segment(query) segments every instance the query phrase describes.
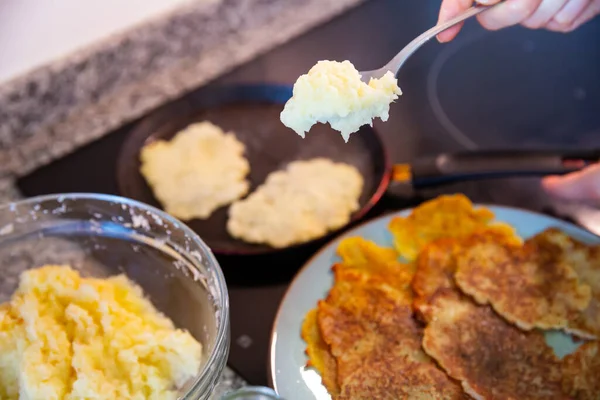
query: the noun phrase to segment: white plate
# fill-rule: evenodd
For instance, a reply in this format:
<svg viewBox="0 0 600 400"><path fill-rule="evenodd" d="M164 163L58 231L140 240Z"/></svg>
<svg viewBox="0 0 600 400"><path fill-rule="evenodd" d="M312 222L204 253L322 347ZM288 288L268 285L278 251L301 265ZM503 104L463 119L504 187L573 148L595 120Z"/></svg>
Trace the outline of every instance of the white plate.
<svg viewBox="0 0 600 400"><path fill-rule="evenodd" d="M359 236L383 246L392 246L392 238L388 228L389 221L396 216L409 214L412 210L405 210L369 221L347 232L328 244L307 262L292 282L280 306L273 328L270 350L270 378L277 393L286 400L331 399L330 395L321 383L321 379L317 372L310 368L306 368L305 344L300 335L302 322L306 313L316 305L318 300L325 297L333 283L330 267L340 259L336 255L336 250L342 238L353 236ZM576 239L591 244L600 243L600 238L571 224L543 215L523 210L497 206L486 206L495 213L497 221L505 222L513 226L521 237L528 238L550 227L557 227ZM568 336L558 332L553 332L546 335L547 341L559 356L570 353L577 347Z"/></svg>

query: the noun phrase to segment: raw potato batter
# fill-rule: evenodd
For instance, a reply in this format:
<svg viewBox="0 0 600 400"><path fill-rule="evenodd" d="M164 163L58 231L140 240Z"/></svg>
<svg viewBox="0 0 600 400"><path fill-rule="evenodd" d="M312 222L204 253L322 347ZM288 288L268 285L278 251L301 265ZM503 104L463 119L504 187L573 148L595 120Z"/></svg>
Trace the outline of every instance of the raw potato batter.
<svg viewBox="0 0 600 400"><path fill-rule="evenodd" d="M388 121L390 104L401 95L401 91L393 74L388 71L381 79L373 79L367 84L362 81L359 73L349 61L340 62L330 61L320 61L305 74L301 76L294 85L293 96L286 104L281 114L281 122L304 138L306 133L316 123L329 123L334 130L339 130L346 143L349 139L350 134L358 131L361 126L366 125L372 126L372 120L377 117L384 121Z"/></svg>
<svg viewBox="0 0 600 400"><path fill-rule="evenodd" d="M194 123L180 132L169 142L159 141L148 144L142 149L140 157L142 165L140 171L152 188L155 195L168 213L181 220L206 219L218 208L229 204L245 195L250 188L246 177L251 169L244 155L245 147L232 132L225 133L221 128L209 122Z"/></svg>
<svg viewBox="0 0 600 400"><path fill-rule="evenodd" d="M326 158L318 158L310 160L291 162L285 170L271 173L263 184L254 192L246 198L235 203L230 207L227 228L231 235L251 243L264 244L280 248L307 241L323 236L330 230L336 229L348 223L352 212L359 208L359 199L363 185L363 178L355 167L342 163L336 163Z"/></svg>
<svg viewBox="0 0 600 400"><path fill-rule="evenodd" d="M177 398L177 389L198 373L201 362L202 346L186 331L175 329L172 322L156 310L150 302L144 298L141 289L122 275L104 279L83 278L68 266L47 266L27 271L21 275L19 287L9 303L0 305L0 399L57 400L93 399L98 400L138 399L165 400Z"/></svg>

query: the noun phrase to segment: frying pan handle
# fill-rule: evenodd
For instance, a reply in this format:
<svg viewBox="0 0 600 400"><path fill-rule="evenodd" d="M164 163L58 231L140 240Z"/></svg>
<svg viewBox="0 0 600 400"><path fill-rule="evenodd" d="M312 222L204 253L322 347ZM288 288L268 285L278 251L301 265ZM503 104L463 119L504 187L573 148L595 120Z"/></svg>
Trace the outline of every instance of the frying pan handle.
<svg viewBox="0 0 600 400"><path fill-rule="evenodd" d="M589 164L600 160L600 149L581 151L533 151L529 150L519 151L484 151L447 154L441 154L434 157L420 159L410 165L410 174L414 188L432 187L455 182L482 179L523 176L534 176L561 175L579 170ZM395 180L401 174L395 173Z"/></svg>

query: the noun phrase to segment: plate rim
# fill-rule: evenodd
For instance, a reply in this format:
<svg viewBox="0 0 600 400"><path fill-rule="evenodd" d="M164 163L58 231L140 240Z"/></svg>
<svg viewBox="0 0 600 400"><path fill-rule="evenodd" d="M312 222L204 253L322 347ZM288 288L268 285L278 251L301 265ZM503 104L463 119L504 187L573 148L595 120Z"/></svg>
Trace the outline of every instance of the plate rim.
<svg viewBox="0 0 600 400"><path fill-rule="evenodd" d="M351 234L367 225L387 218L391 216L400 216L408 213L418 207L418 206L386 212L379 216L362 222L345 231L338 234L316 251L302 266L294 276L287 288L278 306L277 311L272 326L269 339L268 370L267 372L269 385L279 394L276 383L274 365L276 328L280 319L283 306L297 280L304 272L320 255L331 247L336 240L343 236ZM584 228L569 221L562 220L556 217L544 214L540 212L519 207L486 203L477 203L473 202L473 207L484 207L498 210L502 209L506 210L522 212L554 220L573 229L595 238L600 242L600 236Z"/></svg>

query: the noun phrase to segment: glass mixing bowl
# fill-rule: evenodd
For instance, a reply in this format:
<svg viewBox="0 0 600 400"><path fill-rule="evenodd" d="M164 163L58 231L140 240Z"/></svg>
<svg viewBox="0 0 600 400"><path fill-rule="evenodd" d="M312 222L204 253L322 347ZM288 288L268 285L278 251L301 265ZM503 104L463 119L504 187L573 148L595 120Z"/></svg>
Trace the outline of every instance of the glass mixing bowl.
<svg viewBox="0 0 600 400"><path fill-rule="evenodd" d="M146 295L158 309L170 318L177 327L186 329L203 344L203 365L200 372L181 390L180 399L208 399L225 366L229 351L229 307L227 290L222 272L211 251L200 238L185 225L160 210L125 198L94 194L65 194L32 198L0 207L0 302L8 301L17 286L20 273L27 269L39 267L48 264L68 264L85 276L104 277L123 273L142 287Z"/></svg>

